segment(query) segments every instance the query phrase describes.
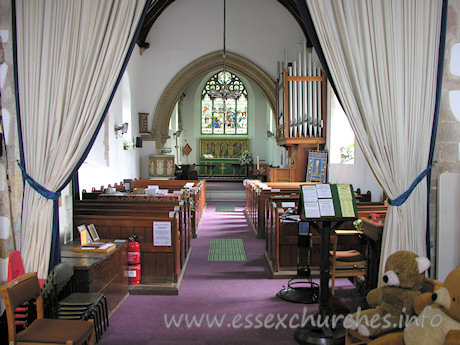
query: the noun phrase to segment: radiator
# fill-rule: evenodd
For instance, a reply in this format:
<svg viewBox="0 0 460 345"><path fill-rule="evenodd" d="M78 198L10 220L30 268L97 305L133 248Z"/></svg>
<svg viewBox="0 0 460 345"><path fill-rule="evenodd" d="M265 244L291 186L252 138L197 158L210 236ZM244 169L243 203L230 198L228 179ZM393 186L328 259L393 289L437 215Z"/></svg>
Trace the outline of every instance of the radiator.
<svg viewBox="0 0 460 345"><path fill-rule="evenodd" d="M442 173L439 178L438 185L437 235L436 264L436 279L440 281L444 281L449 272L460 264L460 174L456 173Z"/></svg>

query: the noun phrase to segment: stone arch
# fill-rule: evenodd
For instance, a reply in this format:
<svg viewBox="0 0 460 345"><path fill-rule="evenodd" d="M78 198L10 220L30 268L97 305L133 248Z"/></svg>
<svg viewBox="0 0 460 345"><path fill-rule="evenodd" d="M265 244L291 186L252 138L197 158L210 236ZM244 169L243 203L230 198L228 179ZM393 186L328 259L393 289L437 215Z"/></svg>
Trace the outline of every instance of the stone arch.
<svg viewBox="0 0 460 345"><path fill-rule="evenodd" d="M166 87L159 100L154 115L152 129L150 135L144 137L144 140L155 140L157 150L161 150L164 144L169 137L169 124L172 113L176 104L186 89L196 80L206 74L218 69L222 66L222 51L217 51L199 58L194 61L179 71ZM276 83L270 76L259 67L250 61L234 53L226 52L226 66L233 72L244 77L249 80L258 87L266 99L272 109L273 113L276 113Z"/></svg>

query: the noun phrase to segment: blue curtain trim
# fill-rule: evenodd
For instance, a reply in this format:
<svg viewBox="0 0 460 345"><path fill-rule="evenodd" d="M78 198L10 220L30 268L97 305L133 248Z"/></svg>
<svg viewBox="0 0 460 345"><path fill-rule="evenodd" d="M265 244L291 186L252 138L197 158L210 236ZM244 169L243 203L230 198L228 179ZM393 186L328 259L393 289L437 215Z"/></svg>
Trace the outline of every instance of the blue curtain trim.
<svg viewBox="0 0 460 345"><path fill-rule="evenodd" d="M31 187L41 195L47 199L52 200L57 200L60 198L61 194L60 192L52 192L47 189L34 180L25 170L24 168L18 160L18 164L22 172L23 178L28 182Z"/></svg>
<svg viewBox="0 0 460 345"><path fill-rule="evenodd" d="M390 205L395 206L401 206L408 198L412 192L418 184L428 173L431 169L433 165L428 165L428 167L421 173L417 176L409 188L409 189L396 198L388 201Z"/></svg>

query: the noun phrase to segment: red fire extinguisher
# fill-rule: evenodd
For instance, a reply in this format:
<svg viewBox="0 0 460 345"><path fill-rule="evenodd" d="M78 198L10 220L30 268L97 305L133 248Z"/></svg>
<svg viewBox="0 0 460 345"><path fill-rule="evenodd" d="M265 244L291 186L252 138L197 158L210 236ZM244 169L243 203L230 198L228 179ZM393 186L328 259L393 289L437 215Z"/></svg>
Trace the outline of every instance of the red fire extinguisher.
<svg viewBox="0 0 460 345"><path fill-rule="evenodd" d="M136 285L140 284L141 277L140 250L140 244L136 240L136 235L132 235L134 236L129 237L128 252L128 280L130 285Z"/></svg>

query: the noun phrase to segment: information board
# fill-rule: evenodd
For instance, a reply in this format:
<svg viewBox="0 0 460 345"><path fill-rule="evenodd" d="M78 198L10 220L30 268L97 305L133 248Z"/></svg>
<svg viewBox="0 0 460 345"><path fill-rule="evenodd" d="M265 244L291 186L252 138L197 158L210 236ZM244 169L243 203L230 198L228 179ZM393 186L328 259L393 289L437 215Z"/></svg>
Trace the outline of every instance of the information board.
<svg viewBox="0 0 460 345"><path fill-rule="evenodd" d="M299 213L303 218L310 219L333 218L351 218L356 219L358 214L357 212L356 201L352 185L350 184L310 184L308 185L300 185L301 193L299 205Z"/></svg>

